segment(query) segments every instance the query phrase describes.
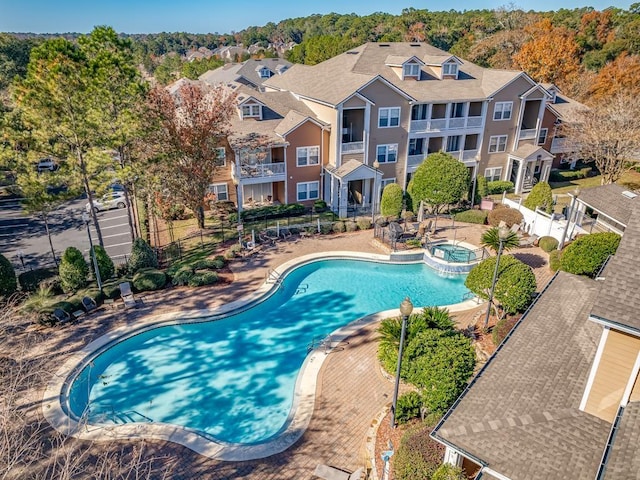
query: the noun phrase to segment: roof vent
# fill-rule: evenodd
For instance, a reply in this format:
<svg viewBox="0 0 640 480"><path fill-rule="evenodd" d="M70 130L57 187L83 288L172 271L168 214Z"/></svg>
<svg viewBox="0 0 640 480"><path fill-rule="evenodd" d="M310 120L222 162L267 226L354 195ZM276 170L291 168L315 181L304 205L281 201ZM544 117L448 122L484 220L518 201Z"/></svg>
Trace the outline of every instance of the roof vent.
<svg viewBox="0 0 640 480"><path fill-rule="evenodd" d="M347 51L346 53L348 54L355 55L359 53L358 51Z"/></svg>
<svg viewBox="0 0 640 480"><path fill-rule="evenodd" d="M378 47L388 47L391 45L387 43L382 43L378 45L380 46Z"/></svg>
<svg viewBox="0 0 640 480"><path fill-rule="evenodd" d="M636 193L629 191L626 190L622 192L622 194L623 196L629 199L632 199L638 196Z"/></svg>

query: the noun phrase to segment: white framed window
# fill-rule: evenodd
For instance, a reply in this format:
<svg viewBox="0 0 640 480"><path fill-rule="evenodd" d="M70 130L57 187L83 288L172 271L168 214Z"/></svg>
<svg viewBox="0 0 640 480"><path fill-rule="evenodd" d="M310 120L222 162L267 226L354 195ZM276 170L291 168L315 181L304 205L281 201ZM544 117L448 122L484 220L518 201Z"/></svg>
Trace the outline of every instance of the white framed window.
<svg viewBox="0 0 640 480"><path fill-rule="evenodd" d="M492 167L494 168L489 168L485 169L485 172L484 176L487 180L488 181L497 181L501 180L502 172L502 167Z"/></svg>
<svg viewBox="0 0 640 480"><path fill-rule="evenodd" d="M399 126L400 112L400 107L391 107L387 108L379 108L378 127L381 128L395 127Z"/></svg>
<svg viewBox="0 0 640 480"><path fill-rule="evenodd" d="M229 201L227 185L226 183L220 183L218 184L213 184L209 185L208 189L208 193L214 196L213 201Z"/></svg>
<svg viewBox="0 0 640 480"><path fill-rule="evenodd" d="M490 138L488 152L491 153L503 152L506 151L507 135L501 135L497 136L491 136Z"/></svg>
<svg viewBox="0 0 640 480"><path fill-rule="evenodd" d="M319 181L309 182L297 183L297 201L313 200L319 198Z"/></svg>
<svg viewBox="0 0 640 480"><path fill-rule="evenodd" d="M217 155L218 165L223 167L226 166L226 151L224 147L218 147L220 148L216 148Z"/></svg>
<svg viewBox="0 0 640 480"><path fill-rule="evenodd" d="M420 68L419 64L413 63L410 63L403 65L403 77L417 77L419 76Z"/></svg>
<svg viewBox="0 0 640 480"><path fill-rule="evenodd" d="M242 108L242 114L243 118L247 117L251 117L260 118L261 116L261 106L259 105L254 104L251 104L247 105L243 105Z"/></svg>
<svg viewBox="0 0 640 480"><path fill-rule="evenodd" d="M442 73L444 77L444 75L451 76L457 76L458 72L458 65L455 63L446 63L442 65Z"/></svg>
<svg viewBox="0 0 640 480"><path fill-rule="evenodd" d="M540 134L538 138L538 143L539 145L543 145L546 141L548 133L548 128L543 128L540 130Z"/></svg>
<svg viewBox="0 0 640 480"><path fill-rule="evenodd" d="M397 158L397 154L398 146L397 144L391 144L387 145L377 145L377 159L379 163L389 163L396 162Z"/></svg>
<svg viewBox="0 0 640 480"><path fill-rule="evenodd" d="M299 167L315 165L319 165L319 146L310 146L306 147L297 147L296 152L297 166Z"/></svg>
<svg viewBox="0 0 640 480"><path fill-rule="evenodd" d="M272 76L272 72L268 68L264 67L260 69L260 77L263 78L269 78Z"/></svg>
<svg viewBox="0 0 640 480"><path fill-rule="evenodd" d="M494 107L494 111L493 120L507 120L511 119L513 104L513 102L496 102Z"/></svg>

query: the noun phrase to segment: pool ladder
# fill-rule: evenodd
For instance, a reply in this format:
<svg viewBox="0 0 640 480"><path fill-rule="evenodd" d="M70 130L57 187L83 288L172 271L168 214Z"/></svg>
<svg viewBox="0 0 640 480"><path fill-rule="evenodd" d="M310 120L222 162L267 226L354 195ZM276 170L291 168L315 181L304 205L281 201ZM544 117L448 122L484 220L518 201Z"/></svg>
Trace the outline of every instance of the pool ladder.
<svg viewBox="0 0 640 480"><path fill-rule="evenodd" d="M328 335L323 337L314 337L311 342L307 347L307 353L308 353L319 348L323 348L326 355L332 348L333 341L331 335Z"/></svg>
<svg viewBox="0 0 640 480"><path fill-rule="evenodd" d="M282 278L280 274L276 271L272 269L269 269L266 275L265 282L269 284L279 285L282 281Z"/></svg>

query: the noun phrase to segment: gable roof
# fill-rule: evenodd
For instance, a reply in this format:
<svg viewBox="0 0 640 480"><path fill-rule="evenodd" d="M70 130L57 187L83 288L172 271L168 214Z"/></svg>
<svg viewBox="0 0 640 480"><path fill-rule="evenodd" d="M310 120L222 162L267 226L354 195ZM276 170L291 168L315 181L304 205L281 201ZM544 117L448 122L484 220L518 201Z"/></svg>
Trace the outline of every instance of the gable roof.
<svg viewBox="0 0 640 480"><path fill-rule="evenodd" d="M514 480L531 479L563 480L567 478L594 478L612 425L578 409L602 329L586 319L601 283L587 278L559 272L505 341L432 434L435 439L451 445L495 471Z"/></svg>
<svg viewBox="0 0 640 480"><path fill-rule="evenodd" d="M266 58L261 60L251 59L241 63L226 64L216 69L207 71L198 78L200 80L212 85L221 83L228 84L236 82L246 84L255 88L259 87L267 79L260 76L260 70L264 67L268 68L274 75L279 75L293 64L283 59L277 58Z"/></svg>
<svg viewBox="0 0 640 480"><path fill-rule="evenodd" d="M582 190L579 195L578 200L582 203L596 211L610 218L616 222L626 226L631 216L634 205L640 203L640 196L634 198L630 198L622 194L629 189L616 184L608 184Z"/></svg>
<svg viewBox="0 0 640 480"><path fill-rule="evenodd" d="M554 158L553 155L548 152L543 148L539 146L530 144L522 144L517 150L509 155L523 159L528 159L540 156L542 160L551 160Z"/></svg>

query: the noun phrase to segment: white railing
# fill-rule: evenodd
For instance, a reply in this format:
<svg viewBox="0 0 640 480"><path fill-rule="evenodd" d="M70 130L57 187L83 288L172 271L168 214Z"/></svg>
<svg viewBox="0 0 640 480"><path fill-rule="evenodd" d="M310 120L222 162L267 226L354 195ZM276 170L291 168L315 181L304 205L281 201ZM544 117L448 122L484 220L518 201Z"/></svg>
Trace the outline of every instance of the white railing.
<svg viewBox="0 0 640 480"><path fill-rule="evenodd" d="M482 116L478 116L474 117L468 117L467 120L467 127L470 128L480 128L482 125Z"/></svg>
<svg viewBox="0 0 640 480"><path fill-rule="evenodd" d="M565 153L571 151L571 147L566 138L553 138L551 145L550 153L554 154L559 153Z"/></svg>
<svg viewBox="0 0 640 480"><path fill-rule="evenodd" d="M450 118L449 121L448 128L451 129L457 129L464 128L466 124L466 119L464 118Z"/></svg>
<svg viewBox="0 0 640 480"><path fill-rule="evenodd" d="M535 129L522 129L520 132L519 138L520 140L524 140L535 139L536 137L537 130Z"/></svg>
<svg viewBox="0 0 640 480"><path fill-rule="evenodd" d="M482 127L482 116L478 117L467 117L443 119L413 120L410 124L410 133L421 133L447 130L451 129L478 128Z"/></svg>
<svg viewBox="0 0 640 480"><path fill-rule="evenodd" d="M279 175L283 175L285 172L285 162L280 162L276 163L264 163L252 165L240 165L240 178L269 177Z"/></svg>
<svg viewBox="0 0 640 480"><path fill-rule="evenodd" d="M364 152L364 143L365 142L362 141L358 142L342 143L341 147L343 155L345 153L360 153Z"/></svg>
<svg viewBox="0 0 640 480"><path fill-rule="evenodd" d="M478 150L476 149L472 150L465 150L453 151L445 152L460 160L458 161L464 162L475 161Z"/></svg>
<svg viewBox="0 0 640 480"><path fill-rule="evenodd" d="M420 154L416 155L408 155L407 165L410 168L419 166L424 160L426 155L424 154Z"/></svg>

